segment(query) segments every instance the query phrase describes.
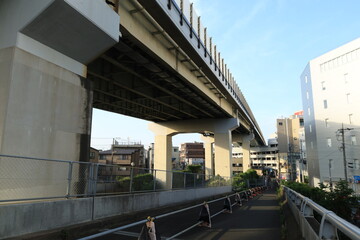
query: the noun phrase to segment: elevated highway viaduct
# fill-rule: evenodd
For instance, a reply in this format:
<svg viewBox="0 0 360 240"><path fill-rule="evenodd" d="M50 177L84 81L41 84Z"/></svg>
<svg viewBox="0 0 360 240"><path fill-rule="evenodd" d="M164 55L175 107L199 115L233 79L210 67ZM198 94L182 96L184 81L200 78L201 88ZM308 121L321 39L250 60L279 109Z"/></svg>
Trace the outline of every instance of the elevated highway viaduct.
<svg viewBox="0 0 360 240"><path fill-rule="evenodd" d="M0 27L1 31L0 40L0 73L2 77L0 84L0 154L78 161L88 161L90 144L92 109L96 108L150 121L149 127L155 134L155 169L171 170L171 137L180 133L203 133L206 147L206 173L231 177L231 150L233 142L241 142L244 149L244 171L249 167L249 145L265 145L261 131L240 89L216 48L192 10L193 6L184 1L166 0L136 0L106 1L98 0L94 1L46 0L36 1L15 0L0 2ZM170 176L157 176L164 181Z"/></svg>

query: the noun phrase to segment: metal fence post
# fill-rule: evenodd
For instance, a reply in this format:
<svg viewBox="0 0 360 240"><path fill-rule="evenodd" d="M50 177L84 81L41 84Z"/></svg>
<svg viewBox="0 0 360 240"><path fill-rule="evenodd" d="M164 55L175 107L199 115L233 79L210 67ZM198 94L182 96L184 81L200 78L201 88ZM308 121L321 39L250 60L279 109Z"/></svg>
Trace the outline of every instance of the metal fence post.
<svg viewBox="0 0 360 240"><path fill-rule="evenodd" d="M171 182L170 189L173 189L173 177L174 179L173 173L174 173L172 170L170 175L171 177L170 184Z"/></svg>
<svg viewBox="0 0 360 240"><path fill-rule="evenodd" d="M94 180L93 187L94 185L93 191L93 195L96 196L97 192L97 188L98 172L99 164L95 164L94 175Z"/></svg>
<svg viewBox="0 0 360 240"><path fill-rule="evenodd" d="M183 187L185 190L186 186L186 177L187 173L185 171L184 173L184 178L183 185L184 183Z"/></svg>
<svg viewBox="0 0 360 240"><path fill-rule="evenodd" d="M154 168L153 182L153 191L156 191L156 171Z"/></svg>
<svg viewBox="0 0 360 240"><path fill-rule="evenodd" d="M72 176L73 162L69 162L68 175L68 184L67 189L66 198L69 198L71 193L71 188Z"/></svg>
<svg viewBox="0 0 360 240"><path fill-rule="evenodd" d="M88 177L88 185L87 194L91 196L93 195L93 179L94 171L94 167L93 163L90 163L90 167Z"/></svg>
<svg viewBox="0 0 360 240"><path fill-rule="evenodd" d="M130 179L130 184L129 191L131 194L132 190L133 178L133 166L131 166Z"/></svg>
<svg viewBox="0 0 360 240"><path fill-rule="evenodd" d="M196 175L198 175L194 173L193 176L194 174L194 188L196 188Z"/></svg>

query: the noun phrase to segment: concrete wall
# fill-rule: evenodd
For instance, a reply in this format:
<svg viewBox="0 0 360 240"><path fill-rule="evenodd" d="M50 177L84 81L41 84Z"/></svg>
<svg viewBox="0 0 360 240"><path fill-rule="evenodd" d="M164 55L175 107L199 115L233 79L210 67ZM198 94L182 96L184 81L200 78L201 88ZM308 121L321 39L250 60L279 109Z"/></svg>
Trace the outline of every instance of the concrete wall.
<svg viewBox="0 0 360 240"><path fill-rule="evenodd" d="M74 199L44 202L15 204L7 205L0 205L0 239L54 229L91 221L113 216L155 208L178 204L209 197L220 194L225 194L231 192L231 186L195 189L159 192L113 196L108 196L92 198Z"/></svg>

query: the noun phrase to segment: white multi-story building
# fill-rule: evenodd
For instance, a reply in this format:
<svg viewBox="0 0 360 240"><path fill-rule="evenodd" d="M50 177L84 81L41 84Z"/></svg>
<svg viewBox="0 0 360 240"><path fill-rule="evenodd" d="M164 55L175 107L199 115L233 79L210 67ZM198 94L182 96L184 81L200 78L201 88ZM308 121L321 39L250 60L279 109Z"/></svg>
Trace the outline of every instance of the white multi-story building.
<svg viewBox="0 0 360 240"><path fill-rule="evenodd" d="M341 179L345 179L345 174L355 190L359 192L360 188L360 184L356 183L360 177L359 161L360 157L360 42L360 38L357 39L312 60L307 65L301 76L302 99L304 112L305 130L307 157L310 182L313 186L317 186L321 182L328 183L335 182ZM345 148L346 158L344 159L343 145ZM342 135L344 135L344 145L342 139Z"/></svg>
<svg viewBox="0 0 360 240"><path fill-rule="evenodd" d="M279 157L277 145L277 139L268 139L268 146L254 147L250 147L250 165L249 167L258 171L258 174L262 175L262 171L265 170L272 173L272 177L278 176L279 169L284 177L286 171L285 167L286 165L284 159ZM233 146L233 150L232 152L233 156L232 160L233 168L233 174L239 173L243 172L243 150L241 146Z"/></svg>

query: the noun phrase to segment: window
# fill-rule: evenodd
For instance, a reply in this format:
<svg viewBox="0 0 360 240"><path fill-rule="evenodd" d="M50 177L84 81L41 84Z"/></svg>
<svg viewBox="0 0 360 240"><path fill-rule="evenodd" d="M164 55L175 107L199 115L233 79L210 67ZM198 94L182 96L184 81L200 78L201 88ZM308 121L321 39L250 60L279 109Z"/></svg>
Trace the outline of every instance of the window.
<svg viewBox="0 0 360 240"><path fill-rule="evenodd" d="M331 138L327 138L327 146L330 147L332 146L332 143Z"/></svg>
<svg viewBox="0 0 360 240"><path fill-rule="evenodd" d="M356 166L354 166L356 170L359 170L360 168L360 161L358 159L354 159L354 165Z"/></svg>
<svg viewBox="0 0 360 240"><path fill-rule="evenodd" d="M312 130L312 125L310 123L309 127L309 131L311 134Z"/></svg>
<svg viewBox="0 0 360 240"><path fill-rule="evenodd" d="M351 118L353 118L353 114L349 114L349 123L352 124L353 123L353 119Z"/></svg>
<svg viewBox="0 0 360 240"><path fill-rule="evenodd" d="M281 122L278 123L280 127L281 126L284 124Z"/></svg>
<svg viewBox="0 0 360 240"><path fill-rule="evenodd" d="M322 81L321 84L322 90L325 90L326 89L325 85L325 81Z"/></svg>
<svg viewBox="0 0 360 240"><path fill-rule="evenodd" d="M310 144L311 145L311 149L315 148L314 147L312 140Z"/></svg>
<svg viewBox="0 0 360 240"><path fill-rule="evenodd" d="M329 108L328 107L328 105L327 100L323 100L324 108L325 109Z"/></svg>
<svg viewBox="0 0 360 240"><path fill-rule="evenodd" d="M95 152L90 152L90 159L94 159L95 157Z"/></svg>
<svg viewBox="0 0 360 240"><path fill-rule="evenodd" d="M310 108L308 108L308 116L310 116L310 112L311 114L310 109Z"/></svg>
<svg viewBox="0 0 360 240"><path fill-rule="evenodd" d="M351 137L351 145L357 145L356 137L357 136L353 135Z"/></svg>
<svg viewBox="0 0 360 240"><path fill-rule="evenodd" d="M308 81L308 78L306 74L305 79L305 83L309 82Z"/></svg>
<svg viewBox="0 0 360 240"><path fill-rule="evenodd" d="M327 117L325 120L325 127L328 128L329 126L329 119Z"/></svg>
<svg viewBox="0 0 360 240"><path fill-rule="evenodd" d="M347 93L346 96L347 102L349 105L350 101L350 93Z"/></svg>

